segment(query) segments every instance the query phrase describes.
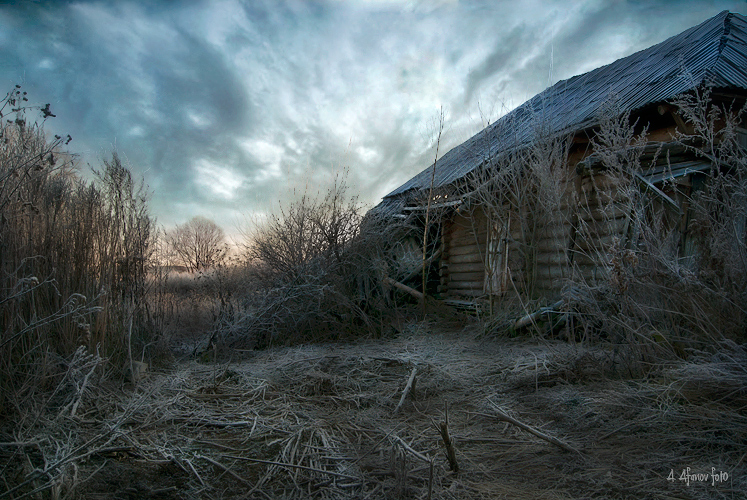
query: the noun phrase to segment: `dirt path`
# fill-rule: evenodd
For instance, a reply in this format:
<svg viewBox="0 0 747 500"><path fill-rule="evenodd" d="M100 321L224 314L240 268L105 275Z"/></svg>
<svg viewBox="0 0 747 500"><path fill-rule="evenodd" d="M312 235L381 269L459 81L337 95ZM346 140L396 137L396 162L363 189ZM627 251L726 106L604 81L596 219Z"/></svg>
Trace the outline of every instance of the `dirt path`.
<svg viewBox="0 0 747 500"><path fill-rule="evenodd" d="M185 361L166 373L153 373L119 403L111 416L117 436L108 449L91 456L80 472L93 476L79 487L82 498L431 498L436 499L523 498L739 498L747 488L743 443L747 438L746 383L733 387L733 373L711 388L716 361L678 365L645 380L612 379L608 375L616 370L610 352L558 343L485 338L463 330L439 331L426 325L413 325L397 338L380 341L281 348L256 352L242 361L211 364ZM454 441L459 473L451 471L437 424L444 421L448 406L448 431ZM557 440L555 444L497 418L504 413L547 437ZM709 473L688 482L678 479L688 466L691 473ZM415 367L414 385L395 412ZM713 482L712 472L725 481Z"/></svg>

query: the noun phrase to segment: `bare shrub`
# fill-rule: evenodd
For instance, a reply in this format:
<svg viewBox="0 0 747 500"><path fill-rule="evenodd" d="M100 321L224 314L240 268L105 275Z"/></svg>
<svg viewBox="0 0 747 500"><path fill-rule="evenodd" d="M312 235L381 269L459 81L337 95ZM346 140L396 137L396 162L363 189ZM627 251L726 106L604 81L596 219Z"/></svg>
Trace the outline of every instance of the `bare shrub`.
<svg viewBox="0 0 747 500"><path fill-rule="evenodd" d="M256 340L260 346L274 341L287 342L329 338L341 334L340 327L353 327L356 318L365 327L368 319L355 299L349 296L344 274L349 262L352 243L360 228L361 209L356 197L347 195L348 188L344 176L337 179L334 186L322 197L314 198L305 193L299 200L281 208L279 214L274 214L254 231L247 242L247 256L253 267L266 285L249 294L251 304L248 325L251 330L262 332Z"/></svg>
<svg viewBox="0 0 747 500"><path fill-rule="evenodd" d="M358 232L361 219L361 208L356 197L349 197L345 176L337 179L334 186L321 198L314 198L305 193L295 202L286 207L281 206L278 214L271 214L266 222L261 222L253 232L246 234L247 240L246 247L248 259L261 262L270 276L282 276L294 278L307 272L313 264L321 259L326 266L339 266L344 263L347 251Z"/></svg>
<svg viewBox="0 0 747 500"><path fill-rule="evenodd" d="M377 335L387 299L381 288L381 277L387 273L383 245L391 236L382 225L384 219L372 215L363 220L362 209L355 196L349 196L346 178L343 174L323 196L313 197L306 194L245 233L245 262L232 271L239 274L244 288L239 293L227 292L220 298L219 319L212 336L212 342L223 345L258 347L279 343L332 340L350 336Z"/></svg>

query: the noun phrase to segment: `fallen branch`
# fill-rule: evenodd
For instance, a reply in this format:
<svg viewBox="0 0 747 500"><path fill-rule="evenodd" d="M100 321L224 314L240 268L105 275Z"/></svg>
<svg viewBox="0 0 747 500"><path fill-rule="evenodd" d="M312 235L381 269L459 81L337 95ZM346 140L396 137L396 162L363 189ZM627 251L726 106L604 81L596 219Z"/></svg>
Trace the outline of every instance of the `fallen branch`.
<svg viewBox="0 0 747 500"><path fill-rule="evenodd" d="M401 398L394 411L395 415L399 411L403 404L407 396L415 384L415 379L417 371L417 367L414 367L411 372L409 379L403 391Z"/></svg>
<svg viewBox="0 0 747 500"><path fill-rule="evenodd" d="M205 487L207 486L193 465L190 460L186 459L183 459L188 465L199 481L202 486Z"/></svg>
<svg viewBox="0 0 747 500"><path fill-rule="evenodd" d="M519 329L527 326L531 324L535 324L538 319L543 315L550 313L559 308L563 305L564 301L560 300L550 306L541 308L533 313L528 314L516 321L513 325L514 329Z"/></svg>
<svg viewBox="0 0 747 500"><path fill-rule="evenodd" d="M229 468L214 460L209 457L202 455L198 455L197 458L201 458L206 460L215 466L223 470L227 473L233 477L238 481L247 486L252 486L248 481L244 479L239 476ZM232 458L237 458L235 457L229 457Z"/></svg>
<svg viewBox="0 0 747 500"><path fill-rule="evenodd" d="M403 440L394 434L393 438L396 442L415 457L426 463L430 463L431 459L420 453L415 450L410 446Z"/></svg>
<svg viewBox="0 0 747 500"><path fill-rule="evenodd" d="M384 283L388 284L396 288L409 294L418 300L423 302L424 298L422 293L408 286L394 280L388 277L383 278Z"/></svg>
<svg viewBox="0 0 747 500"><path fill-rule="evenodd" d="M498 406L491 402L491 405L497 414L495 415L488 415L490 416L512 424L534 435L539 438L544 440L561 448L566 451L577 453L581 455L582 453L569 445L551 436L545 434L528 425L521 422L503 412Z"/></svg>

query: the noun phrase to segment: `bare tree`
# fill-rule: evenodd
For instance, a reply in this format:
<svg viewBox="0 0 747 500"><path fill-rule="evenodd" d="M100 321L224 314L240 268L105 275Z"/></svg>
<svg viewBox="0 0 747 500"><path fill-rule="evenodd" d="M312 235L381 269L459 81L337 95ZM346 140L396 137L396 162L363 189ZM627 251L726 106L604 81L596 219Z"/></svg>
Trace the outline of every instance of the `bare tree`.
<svg viewBox="0 0 747 500"><path fill-rule="evenodd" d="M207 269L221 264L227 255L228 248L225 242L225 232L213 221L199 215L182 225L177 225L176 228L166 234L166 241L178 260L191 272Z"/></svg>

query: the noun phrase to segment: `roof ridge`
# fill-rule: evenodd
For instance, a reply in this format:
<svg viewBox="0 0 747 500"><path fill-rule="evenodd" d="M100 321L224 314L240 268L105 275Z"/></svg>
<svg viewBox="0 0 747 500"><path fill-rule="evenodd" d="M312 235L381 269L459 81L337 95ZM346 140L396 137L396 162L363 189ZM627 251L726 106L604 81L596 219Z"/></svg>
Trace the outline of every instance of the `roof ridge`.
<svg viewBox="0 0 747 500"><path fill-rule="evenodd" d="M735 14L727 10L722 12L722 15L725 11L726 15L723 22L724 26L724 30L720 38L718 51L717 54L717 60L720 58L724 47L725 47L728 42L727 38L728 38L732 28L732 24L731 21Z"/></svg>

